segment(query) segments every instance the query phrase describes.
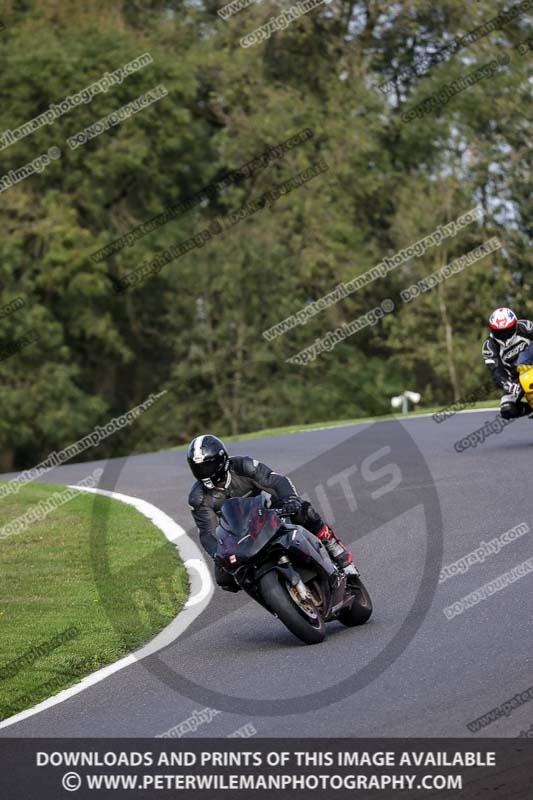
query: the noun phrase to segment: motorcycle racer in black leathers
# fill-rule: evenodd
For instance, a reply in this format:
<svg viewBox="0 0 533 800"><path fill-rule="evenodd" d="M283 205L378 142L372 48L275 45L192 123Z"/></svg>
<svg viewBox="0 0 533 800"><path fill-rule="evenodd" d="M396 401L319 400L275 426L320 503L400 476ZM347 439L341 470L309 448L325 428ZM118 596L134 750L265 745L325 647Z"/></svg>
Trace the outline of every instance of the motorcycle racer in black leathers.
<svg viewBox="0 0 533 800"><path fill-rule="evenodd" d="M192 439L187 454L188 463L196 480L189 495L189 503L193 517L198 529L201 544L215 561L215 580L220 587L228 591L238 591L239 587L232 576L226 572L216 559L216 543L215 532L218 524L222 505L227 498L257 496L263 491L271 495L272 505L278 508L296 524L300 524L320 539L334 563L348 575L357 577L359 573L352 563L352 556L337 538L331 529L309 503L300 499L294 486L290 479L273 471L270 467L248 456L230 456L221 440L209 433Z"/></svg>
<svg viewBox="0 0 533 800"><path fill-rule="evenodd" d="M482 354L485 363L496 386L504 390L500 403L500 413L503 418L510 419L528 414L532 409L525 403L521 402L523 394L514 365L519 354L533 342L533 322L526 319L518 320L512 309L501 307L494 311L489 320L490 333L483 343Z"/></svg>

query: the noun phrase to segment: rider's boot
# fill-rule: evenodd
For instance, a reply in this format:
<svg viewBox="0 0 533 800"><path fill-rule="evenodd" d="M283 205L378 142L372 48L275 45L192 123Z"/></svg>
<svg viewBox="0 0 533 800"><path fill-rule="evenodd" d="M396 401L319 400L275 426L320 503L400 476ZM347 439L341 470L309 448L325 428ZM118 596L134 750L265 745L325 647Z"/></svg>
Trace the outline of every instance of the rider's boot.
<svg viewBox="0 0 533 800"><path fill-rule="evenodd" d="M328 525L324 523L322 527L316 535L320 540L326 549L334 564L348 576L358 577L360 573L352 562L353 560L352 554L347 550Z"/></svg>

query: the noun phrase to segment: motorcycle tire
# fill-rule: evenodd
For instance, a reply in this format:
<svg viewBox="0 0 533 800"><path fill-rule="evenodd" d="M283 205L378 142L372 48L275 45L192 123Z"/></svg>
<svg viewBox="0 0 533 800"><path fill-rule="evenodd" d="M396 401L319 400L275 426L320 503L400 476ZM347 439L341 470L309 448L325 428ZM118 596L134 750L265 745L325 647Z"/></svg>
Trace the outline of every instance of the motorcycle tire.
<svg viewBox="0 0 533 800"><path fill-rule="evenodd" d="M284 579L275 569L261 577L260 586L263 598L269 607L290 631L305 644L317 644L324 640L326 633L324 619L316 607L317 617L315 625L291 597Z"/></svg>
<svg viewBox="0 0 533 800"><path fill-rule="evenodd" d="M354 627L364 624L370 617L373 610L372 601L366 588L360 578L357 578L355 597L354 601L351 607L342 610L338 616L338 620L347 627Z"/></svg>

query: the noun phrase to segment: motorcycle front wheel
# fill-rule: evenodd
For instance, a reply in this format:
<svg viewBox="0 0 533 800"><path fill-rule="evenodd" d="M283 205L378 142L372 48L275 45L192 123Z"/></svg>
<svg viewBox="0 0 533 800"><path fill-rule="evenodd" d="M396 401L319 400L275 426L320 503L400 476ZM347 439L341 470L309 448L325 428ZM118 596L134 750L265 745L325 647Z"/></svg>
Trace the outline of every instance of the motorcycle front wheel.
<svg viewBox="0 0 533 800"><path fill-rule="evenodd" d="M354 627L364 624L371 616L373 608L371 599L369 594L361 579L358 577L354 601L351 607L347 609L343 609L338 616L339 621L347 627Z"/></svg>
<svg viewBox="0 0 533 800"><path fill-rule="evenodd" d="M311 596L304 603L298 594L283 577L275 569L264 575L261 579L260 586L264 601L286 627L298 638L306 644L315 644L323 641L326 633L324 620L320 611L314 602Z"/></svg>

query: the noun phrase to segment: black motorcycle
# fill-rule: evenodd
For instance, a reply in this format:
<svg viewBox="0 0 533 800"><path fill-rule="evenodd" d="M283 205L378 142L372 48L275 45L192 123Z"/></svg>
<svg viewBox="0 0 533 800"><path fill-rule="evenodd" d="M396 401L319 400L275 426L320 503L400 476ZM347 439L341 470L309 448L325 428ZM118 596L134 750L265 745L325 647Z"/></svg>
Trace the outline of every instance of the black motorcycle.
<svg viewBox="0 0 533 800"><path fill-rule="evenodd" d="M216 557L224 568L232 575L242 589L271 613L278 617L293 634L307 644L319 643L326 637L325 623L336 620L349 627L360 625L368 620L372 612L372 605L368 592L359 577L346 575L335 566L319 539L300 525L293 524L276 509L266 507L263 495L252 498L232 498L225 501L221 509L221 519L216 531L217 545Z"/></svg>

